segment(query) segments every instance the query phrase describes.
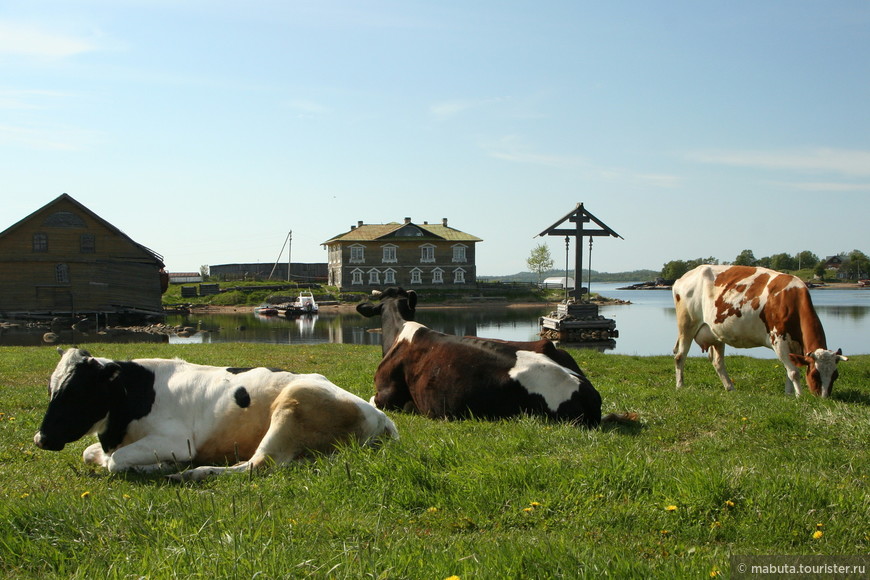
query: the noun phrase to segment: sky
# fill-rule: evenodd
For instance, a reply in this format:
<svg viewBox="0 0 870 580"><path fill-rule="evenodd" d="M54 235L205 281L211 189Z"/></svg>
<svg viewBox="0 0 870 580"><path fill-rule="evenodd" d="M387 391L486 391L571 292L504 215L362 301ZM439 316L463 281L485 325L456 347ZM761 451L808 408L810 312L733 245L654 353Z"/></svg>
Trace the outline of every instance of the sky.
<svg viewBox="0 0 870 580"><path fill-rule="evenodd" d="M286 261L285 239L291 231L290 255L293 262L327 262L323 242L361 222L441 221L484 240L477 245L477 275L505 275L527 270L526 261L535 245L547 244L558 269L565 266L564 237L535 237L580 204L624 238L595 238L591 266L599 271L659 270L666 261L712 257L729 262L747 248L758 257L809 250L821 257L855 249L870 253L870 6L865 0L594 1L578 0L347 0L206 0L5 0L0 13L0 232L65 192L163 258L170 272L198 271L202 265Z"/></svg>

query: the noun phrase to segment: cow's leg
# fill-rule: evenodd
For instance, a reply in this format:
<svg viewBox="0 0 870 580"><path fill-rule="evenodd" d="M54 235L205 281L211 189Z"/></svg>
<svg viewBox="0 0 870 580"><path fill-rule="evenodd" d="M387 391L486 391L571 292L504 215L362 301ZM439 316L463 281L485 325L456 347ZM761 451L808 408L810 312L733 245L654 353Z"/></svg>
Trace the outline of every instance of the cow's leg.
<svg viewBox="0 0 870 580"><path fill-rule="evenodd" d="M685 361L692 343L692 338L682 333L680 333L673 350L675 366L676 380L676 388L682 388L684 384L683 375Z"/></svg>
<svg viewBox="0 0 870 580"><path fill-rule="evenodd" d="M159 436L149 436L117 449L108 456L105 465L110 472L117 472L132 471L146 474L167 472L177 467L176 463L188 463L192 460L194 453L189 435L174 436L170 432Z"/></svg>
<svg viewBox="0 0 870 580"><path fill-rule="evenodd" d="M311 388L305 385L296 385L284 389L273 403L269 428L250 460L228 467L202 466L172 475L170 479L198 481L222 473L255 470L275 464L289 463L302 457L309 452L327 453L333 450L338 442L354 438L365 439L361 431L364 420L362 412L353 401L336 398L318 387Z"/></svg>
<svg viewBox="0 0 870 580"><path fill-rule="evenodd" d="M709 358L715 369L726 391L730 391L734 390L734 385L727 372L725 365L724 358L725 344L718 341L710 345Z"/></svg>
<svg viewBox="0 0 870 580"><path fill-rule="evenodd" d="M780 338L775 338L772 343L772 347L778 358L782 362L787 374L784 389L785 395L793 395L798 398L801 394L801 371L792 361L790 356L790 349L787 341Z"/></svg>
<svg viewBox="0 0 870 580"><path fill-rule="evenodd" d="M706 326L701 322L693 321L685 304L685 300L677 300L675 304L676 308L677 327L678 337L673 350L675 366L676 380L676 387L681 388L684 384L684 380L683 376L685 361L691 347L692 342L699 333L701 326Z"/></svg>
<svg viewBox="0 0 870 580"><path fill-rule="evenodd" d="M107 467L109 456L105 454L100 443L94 443L83 451L83 460L85 464L94 464L103 467Z"/></svg>

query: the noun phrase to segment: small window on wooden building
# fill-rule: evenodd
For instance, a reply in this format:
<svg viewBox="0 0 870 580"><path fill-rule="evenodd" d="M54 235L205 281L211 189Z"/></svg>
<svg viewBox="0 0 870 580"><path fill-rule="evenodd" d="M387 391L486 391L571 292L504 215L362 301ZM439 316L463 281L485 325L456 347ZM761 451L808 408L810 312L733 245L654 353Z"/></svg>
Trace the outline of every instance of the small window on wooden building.
<svg viewBox="0 0 870 580"><path fill-rule="evenodd" d="M82 234L80 237L80 253L87 254L95 253L95 236L92 234Z"/></svg>
<svg viewBox="0 0 870 580"><path fill-rule="evenodd" d="M69 275L69 269L68 264L62 263L56 265L55 271L56 277L56 283L61 284L67 284L70 282Z"/></svg>
<svg viewBox="0 0 870 580"><path fill-rule="evenodd" d="M426 244L421 247L421 263L435 263L435 246L431 244Z"/></svg>
<svg viewBox="0 0 870 580"><path fill-rule="evenodd" d="M454 284L465 284L465 270L461 268L454 269Z"/></svg>
<svg viewBox="0 0 870 580"><path fill-rule="evenodd" d="M381 283L379 281L380 277L380 271L376 269L372 269L368 271L369 283L371 285L377 285Z"/></svg>
<svg viewBox="0 0 870 580"><path fill-rule="evenodd" d="M355 269L351 272L352 276L352 285L363 285L363 271L360 269Z"/></svg>
<svg viewBox="0 0 870 580"><path fill-rule="evenodd" d="M419 268L415 268L410 271L411 277L410 283L414 284L422 284L422 272Z"/></svg>
<svg viewBox="0 0 870 580"><path fill-rule="evenodd" d="M43 233L34 233L32 240L32 252L48 252L48 238L47 234Z"/></svg>
<svg viewBox="0 0 870 580"><path fill-rule="evenodd" d="M441 268L437 268L432 271L432 284L443 284L443 271Z"/></svg>
<svg viewBox="0 0 870 580"><path fill-rule="evenodd" d="M365 256L364 254L365 246L357 244L350 246L350 256L349 263L365 263Z"/></svg>
<svg viewBox="0 0 870 580"><path fill-rule="evenodd" d="M397 246L393 245L386 245L382 247L383 252L382 257L382 263L397 263Z"/></svg>
<svg viewBox="0 0 870 580"><path fill-rule="evenodd" d="M394 269L390 268L384 271L384 284L396 284L396 275L395 277L396 272Z"/></svg>

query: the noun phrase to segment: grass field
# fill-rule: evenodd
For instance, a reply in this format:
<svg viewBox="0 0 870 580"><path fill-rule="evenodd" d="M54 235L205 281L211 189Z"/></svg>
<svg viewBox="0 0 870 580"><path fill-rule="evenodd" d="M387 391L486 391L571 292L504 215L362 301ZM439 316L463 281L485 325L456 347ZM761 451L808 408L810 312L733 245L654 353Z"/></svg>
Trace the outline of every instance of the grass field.
<svg viewBox="0 0 870 580"><path fill-rule="evenodd" d="M402 438L375 450L351 446L330 457L277 469L265 475L224 476L201 484L171 484L159 478L114 475L82 464L80 453L92 440L76 442L60 452L41 451L31 443L47 403L47 380L59 357L52 348L0 347L0 574L12 578L406 578L410 579L583 578L706 578L729 575L729 554L868 555L870 546L870 356L858 356L840 365L840 378L830 401L808 396L796 400L783 395L785 372L776 361L730 356L728 362L737 390L726 394L706 359L692 358L687 362L686 389L676 392L670 357L631 357L572 351L604 399L604 412L637 411L641 423L588 431L531 417L499 422L433 420L393 413ZM297 347L241 344L183 345L82 345L96 355L117 358L178 356L197 363L234 366L276 366L299 372L321 372L343 387L368 399L380 347L329 344Z"/></svg>

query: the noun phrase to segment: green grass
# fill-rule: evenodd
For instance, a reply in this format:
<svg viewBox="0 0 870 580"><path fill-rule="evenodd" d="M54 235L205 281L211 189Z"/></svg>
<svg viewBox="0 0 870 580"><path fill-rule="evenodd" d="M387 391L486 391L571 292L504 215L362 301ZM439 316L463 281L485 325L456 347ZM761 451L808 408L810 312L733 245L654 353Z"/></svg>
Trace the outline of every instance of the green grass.
<svg viewBox="0 0 870 580"><path fill-rule="evenodd" d="M83 578L448 578L707 578L718 571L727 576L729 554L868 554L870 546L870 356L858 356L843 364L832 400L786 398L782 392L785 374L778 362L733 356L727 359L737 390L726 394L706 359L688 360L685 389L675 391L671 358L619 356L573 351L604 399L604 411L637 411L641 424L588 431L529 417L499 422L439 421L393 413L402 437L376 450L348 446L332 457L280 468L262 476L227 476L199 484L171 484L159 478L114 475L82 464L80 453L91 441L80 441L59 452L40 451L31 443L47 403L47 379L59 358L52 348L0 348L0 575L18 578L68 577ZM116 358L177 356L200 364L280 366L297 372L321 372L343 387L368 399L380 348L348 345L139 345L86 345L94 354Z"/></svg>

